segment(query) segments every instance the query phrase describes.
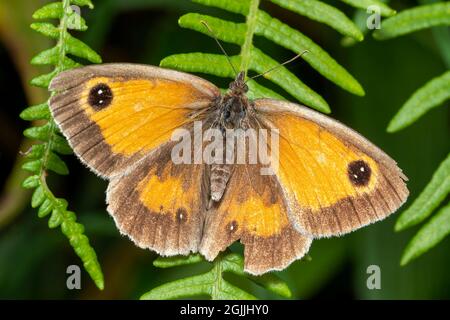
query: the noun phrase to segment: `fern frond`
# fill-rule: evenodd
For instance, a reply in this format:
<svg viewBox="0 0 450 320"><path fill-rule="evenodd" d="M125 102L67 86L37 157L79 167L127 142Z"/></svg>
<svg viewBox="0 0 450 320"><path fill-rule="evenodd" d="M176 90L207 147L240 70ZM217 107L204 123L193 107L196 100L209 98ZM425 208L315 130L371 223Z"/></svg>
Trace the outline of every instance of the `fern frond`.
<svg viewBox="0 0 450 320"><path fill-rule="evenodd" d="M38 217L42 218L49 216L48 224L50 228L60 227L63 234L68 238L71 245L82 261L85 269L98 287L103 290L104 282L102 271L95 252L89 243L89 239L84 233L84 226L77 222L75 213L68 210L68 204L66 200L55 196L47 184L47 176L50 171L60 175L67 175L69 171L65 163L59 155L70 155L72 151L64 137L63 138L51 116L47 102L42 104L29 107L20 114L21 118L28 121L33 121L33 126L25 130L24 134L27 138L38 141L27 153L23 169L33 173L22 184L24 188L34 189L31 201L31 206L38 209ZM59 19L59 24L58 28L49 22L36 22L31 25L32 29L56 41L56 46L37 54L30 63L37 65L50 65L54 68L52 72L37 77L31 80L31 84L38 87L47 88L54 77L62 71L79 66L70 56L83 59L93 63L101 63L101 57L88 46L70 34L69 30L83 31L87 29L86 22L72 9L71 5L94 7L90 0L64 0L48 4L36 11L33 15L34 19L40 20Z"/></svg>
<svg viewBox="0 0 450 320"><path fill-rule="evenodd" d="M268 290L284 298L291 298L291 293L286 283L272 273L257 277L245 274L243 270L244 261L240 255L233 253L227 253L221 255L214 261L210 270L205 273L169 282L157 287L142 295L141 299L148 300L176 299L204 295L210 296L213 300L252 300L257 298L253 295L233 285L222 277L224 273L231 273L241 277L245 277ZM173 257L165 258L159 257L154 262L155 266L161 268L169 268L199 263L204 261L200 255L196 254L186 257Z"/></svg>
<svg viewBox="0 0 450 320"><path fill-rule="evenodd" d="M279 63L251 44L246 46L246 39L251 39L255 36L261 36L297 54L306 50L309 51L301 57L321 74L328 79L349 92L361 96L365 94L363 89L356 79L319 46L301 32L274 18L256 6L260 2L253 0L191 0L197 3L222 9L237 14L244 15L248 20L244 23L237 23L210 16L193 13L188 13L179 19L179 26L197 31L210 36L208 31L201 22L206 21L213 31L215 36L222 41L235 44L241 46L241 52L238 56L232 57L233 65L243 71L251 70L258 73L263 73ZM360 31L342 12L331 6L318 1L295 1L271 0L276 4L308 17L328 24L343 34L352 36L360 40L362 39ZM161 66L178 69L189 72L200 72L215 75L226 78L235 78L231 68L225 59L220 55L196 53L169 56L161 61ZM330 109L328 104L323 97L310 88L283 66L272 72L264 74L265 78L273 82L299 101L322 112L329 113ZM252 81L250 87L250 97L273 97L280 98L280 95ZM254 12L250 12L253 4Z"/></svg>

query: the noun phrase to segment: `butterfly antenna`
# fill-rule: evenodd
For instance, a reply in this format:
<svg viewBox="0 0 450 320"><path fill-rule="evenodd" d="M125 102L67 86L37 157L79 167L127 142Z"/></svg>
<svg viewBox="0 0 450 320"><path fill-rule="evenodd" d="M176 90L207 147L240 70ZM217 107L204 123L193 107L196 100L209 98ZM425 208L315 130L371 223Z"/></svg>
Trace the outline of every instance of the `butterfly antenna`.
<svg viewBox="0 0 450 320"><path fill-rule="evenodd" d="M237 71L233 65L229 56L226 52L225 50L218 39L217 38L212 30L207 23L208 22L201 20L203 21L200 21L206 28L208 31L210 35L216 42L220 49L227 59L227 60L234 72L234 73L236 77L238 73Z"/></svg>
<svg viewBox="0 0 450 320"><path fill-rule="evenodd" d="M271 68L268 70L260 74L254 76L248 79L254 79L267 74L281 67L294 61L310 51L306 50L304 50L304 51L298 54L294 57L284 62L283 63Z"/></svg>

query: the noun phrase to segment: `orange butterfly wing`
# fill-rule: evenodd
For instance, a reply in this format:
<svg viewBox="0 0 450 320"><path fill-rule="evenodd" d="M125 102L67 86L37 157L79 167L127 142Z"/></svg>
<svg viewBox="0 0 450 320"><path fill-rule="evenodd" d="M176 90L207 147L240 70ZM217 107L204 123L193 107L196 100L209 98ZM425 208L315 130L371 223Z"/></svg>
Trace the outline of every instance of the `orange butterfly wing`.
<svg viewBox="0 0 450 320"><path fill-rule="evenodd" d="M277 176L288 202L290 220L301 233L314 237L320 237L344 234L368 224L384 218L399 208L406 200L408 193L405 183L406 178L393 160L383 152L357 133L334 120L304 107L291 103L268 99L255 100L255 106L259 120L267 126L279 130L279 165Z"/></svg>

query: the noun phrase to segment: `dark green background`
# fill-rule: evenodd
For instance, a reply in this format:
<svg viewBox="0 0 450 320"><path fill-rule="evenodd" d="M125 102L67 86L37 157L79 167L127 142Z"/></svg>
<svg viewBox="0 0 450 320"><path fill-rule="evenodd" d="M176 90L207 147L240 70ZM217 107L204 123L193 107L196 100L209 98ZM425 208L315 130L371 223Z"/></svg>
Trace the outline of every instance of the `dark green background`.
<svg viewBox="0 0 450 320"><path fill-rule="evenodd" d="M25 106L45 101L47 94L44 90L30 88L27 83L32 77L45 71L31 66L27 62L32 56L51 44L48 40L28 29L32 13L46 1L0 0L0 94L2 98L0 110L0 190L5 189L0 196L0 298L136 298L156 285L206 267L198 266L160 271L151 265L156 254L136 248L129 240L120 236L106 210L104 200L106 184L87 170L73 157L66 157L72 174L67 177L51 177L50 182L56 196L68 198L71 210L78 213L97 252L105 274L106 288L104 292L98 291L83 270L82 291L66 290L66 266L81 263L60 231L48 230L46 220L40 220L29 206L29 194L17 187L23 172L13 166L20 150L25 151L26 147L21 144L23 131L29 124L19 119L18 115ZM349 48L340 46L340 35L329 28L271 5L263 4L267 11L308 35L332 55L360 81L367 93L365 97L355 97L343 91L322 77L300 59L287 67L328 100L333 111L332 116L358 131L382 148L396 160L409 178L410 203L423 188L450 148L449 133L449 109L444 107L433 110L412 126L397 134L387 134L385 128L392 117L411 94L430 79L443 73L446 68L433 41L431 30L379 43L368 36L364 42ZM418 299L450 298L450 239L446 239L437 247L406 267L398 266L402 251L417 228L397 234L392 229L398 214L394 214L390 218L343 237L314 241L310 254L311 261L297 261L280 274L293 290L295 298ZM217 53L219 49L210 38L178 27L177 18L188 11L212 14L238 21L244 19L182 0L98 0L94 11L83 10L90 29L77 35L101 54L105 62L133 62L157 65L162 58L174 53L203 51ZM368 290L366 286L367 268L373 264L381 266L382 290ZM292 57L292 53L279 48L261 39L255 39L258 45L280 62ZM416 5L415 1L391 1L392 8L400 10ZM240 282L261 297L274 298L251 284ZM204 76L222 87L227 81ZM237 47L224 45L231 55L239 52ZM351 16L353 11L341 3L340 7Z"/></svg>

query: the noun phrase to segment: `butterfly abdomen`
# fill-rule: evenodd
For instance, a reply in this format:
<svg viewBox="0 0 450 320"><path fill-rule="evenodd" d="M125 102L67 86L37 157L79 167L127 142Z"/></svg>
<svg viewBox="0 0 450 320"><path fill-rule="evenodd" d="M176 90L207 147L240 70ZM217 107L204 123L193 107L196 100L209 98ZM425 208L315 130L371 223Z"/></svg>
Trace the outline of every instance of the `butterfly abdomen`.
<svg viewBox="0 0 450 320"><path fill-rule="evenodd" d="M222 197L224 193L232 171L232 165L228 164L213 164L211 167L210 183L211 193L211 199L215 202L219 202Z"/></svg>

